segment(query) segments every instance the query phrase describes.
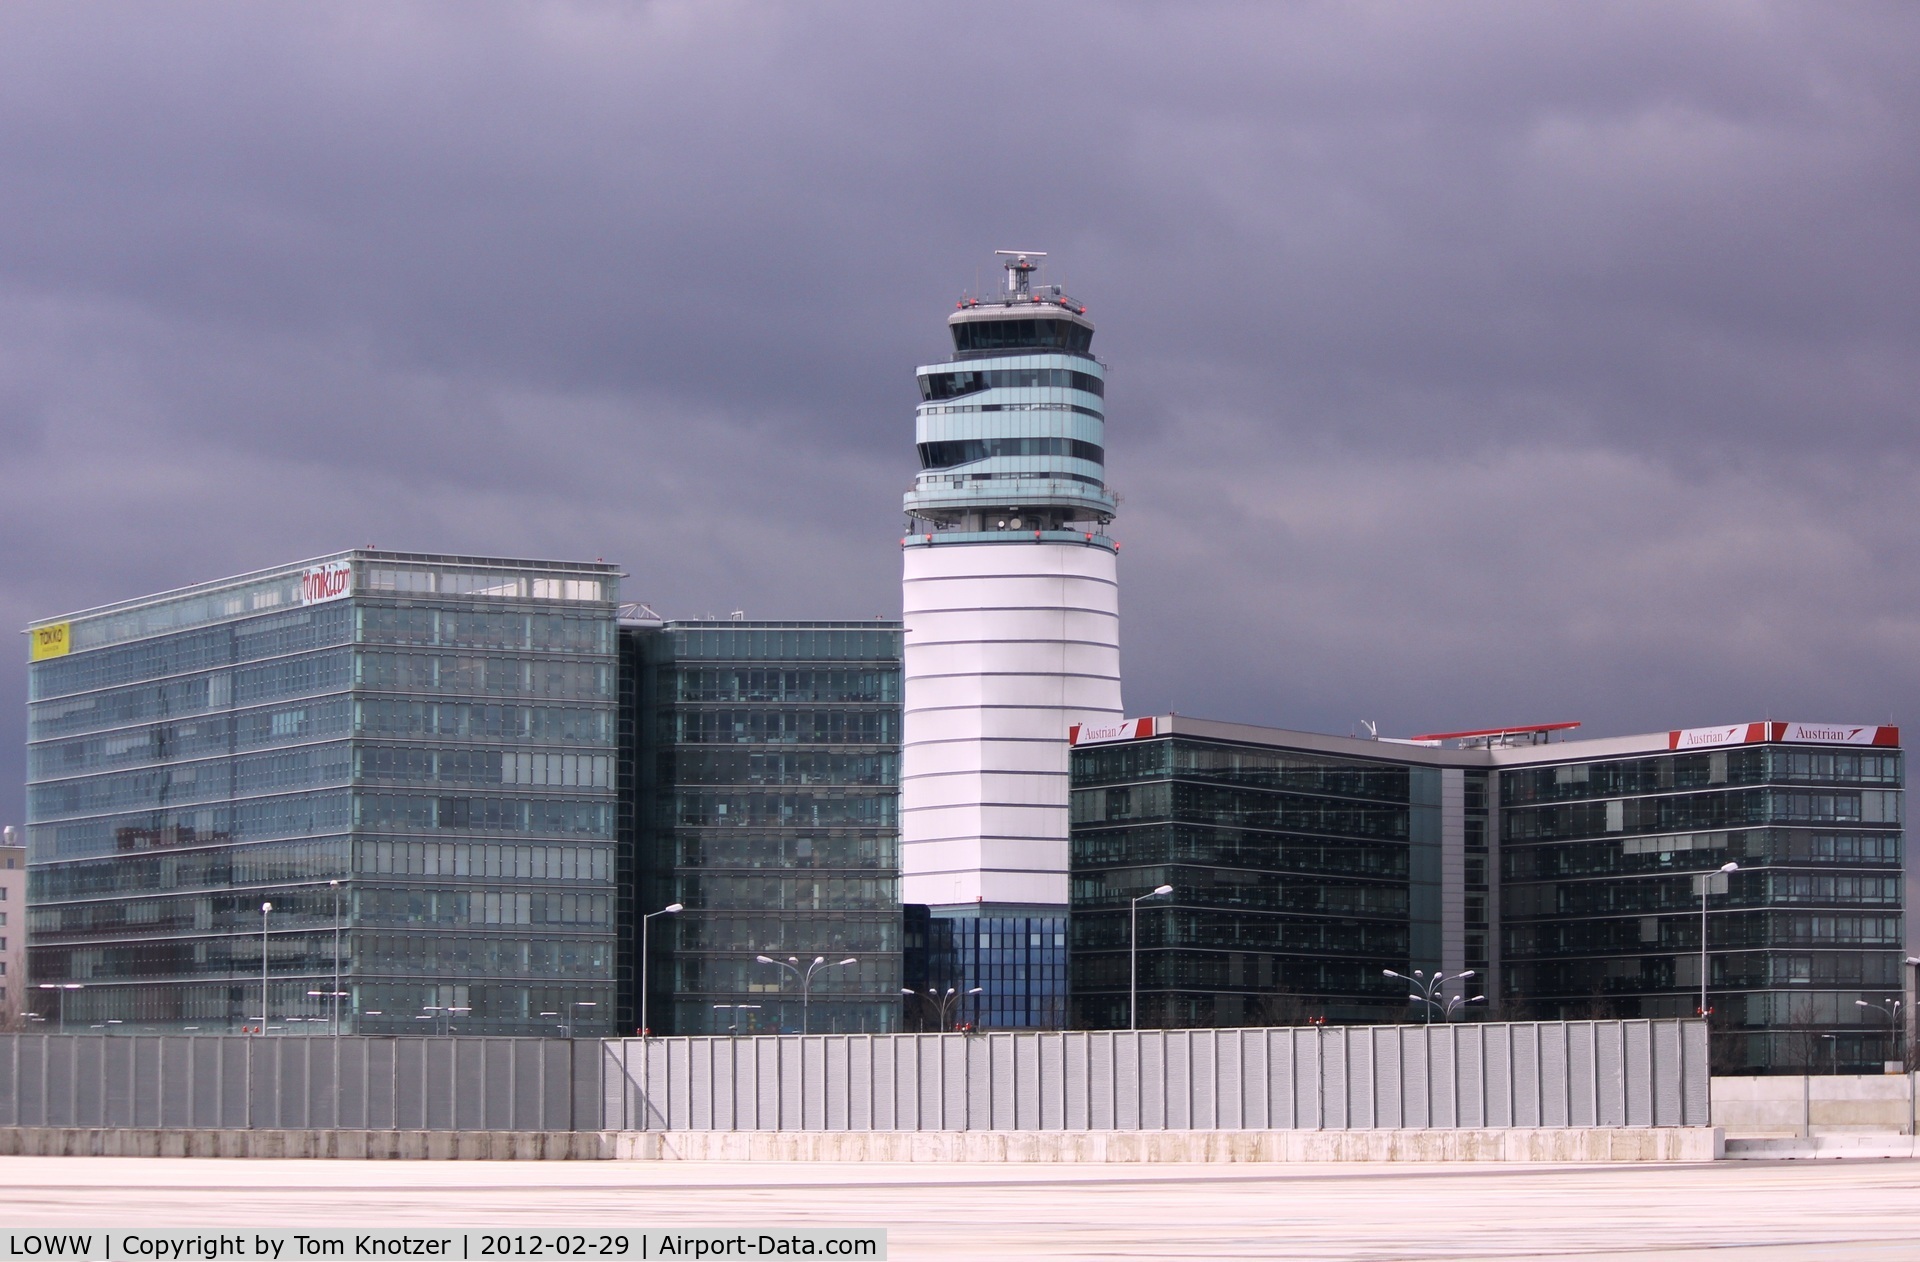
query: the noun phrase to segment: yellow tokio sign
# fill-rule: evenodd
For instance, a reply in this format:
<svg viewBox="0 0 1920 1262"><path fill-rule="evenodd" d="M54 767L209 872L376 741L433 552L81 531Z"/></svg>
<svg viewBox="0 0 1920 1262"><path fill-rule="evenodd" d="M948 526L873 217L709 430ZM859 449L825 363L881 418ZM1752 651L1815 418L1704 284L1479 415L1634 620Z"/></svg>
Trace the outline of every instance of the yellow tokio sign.
<svg viewBox="0 0 1920 1262"><path fill-rule="evenodd" d="M69 654L71 644L70 623L63 622L30 629L30 661L39 661Z"/></svg>

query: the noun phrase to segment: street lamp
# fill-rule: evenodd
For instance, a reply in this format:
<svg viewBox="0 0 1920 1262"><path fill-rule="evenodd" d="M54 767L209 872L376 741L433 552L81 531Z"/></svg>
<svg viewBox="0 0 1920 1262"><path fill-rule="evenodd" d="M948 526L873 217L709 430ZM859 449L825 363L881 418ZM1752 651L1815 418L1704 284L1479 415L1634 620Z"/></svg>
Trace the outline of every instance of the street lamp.
<svg viewBox="0 0 1920 1262"><path fill-rule="evenodd" d="M330 998L333 1004L333 1012L331 1022L332 1027L331 1034L337 1038L339 1034L338 1019L338 999L344 996L346 992L336 989L331 991L309 990L306 994L310 997L325 997Z"/></svg>
<svg viewBox="0 0 1920 1262"><path fill-rule="evenodd" d="M1416 969L1410 977L1390 969L1382 969L1383 976L1404 981L1413 989L1408 998L1425 1004L1426 1024L1431 1025L1435 1010L1440 1010L1444 1021L1450 1021L1454 1012L1467 1003L1484 1001L1484 995L1468 999L1457 996L1444 1002L1440 999L1441 987L1445 981L1465 981L1477 975L1473 969L1449 976L1437 969L1429 979L1423 970Z"/></svg>
<svg viewBox="0 0 1920 1262"><path fill-rule="evenodd" d="M1904 1043L1910 1058L1916 1043L1920 1043L1920 1031L1916 1031L1916 1014L1920 1012L1920 995L1916 995L1916 984L1920 982L1920 957L1906 956L1904 960L1903 982L1904 1020L1903 1025ZM1911 1069L1911 1064L1903 1064L1903 1069Z"/></svg>
<svg viewBox="0 0 1920 1262"><path fill-rule="evenodd" d="M331 1033L337 1038L339 1032L339 1005L338 1000L342 995L340 978L341 968L340 937L340 882L336 879L328 883L333 895L334 924L333 929L333 961L334 967Z"/></svg>
<svg viewBox="0 0 1920 1262"><path fill-rule="evenodd" d="M1714 877L1732 873L1740 869L1738 862L1728 862L1717 869L1708 871L1624 873L1618 874L1621 879L1650 879L1685 875L1693 878L1701 898L1700 967L1700 988L1698 1015L1703 1018L1707 1017L1708 952L1707 933L1708 897Z"/></svg>
<svg viewBox="0 0 1920 1262"><path fill-rule="evenodd" d="M597 1001L573 1001L568 1004L567 1019L567 1037L571 1041L575 1036L577 1017L577 1007L597 1007Z"/></svg>
<svg viewBox="0 0 1920 1262"><path fill-rule="evenodd" d="M1901 1000L1892 1000L1889 1005L1876 1004L1863 1000L1855 1000L1856 1006L1870 1009L1880 1012L1888 1018L1890 1033L1894 1040L1895 1059L1905 1059L1900 1056L1900 1036L1901 1032L1900 1015L1903 1004Z"/></svg>
<svg viewBox="0 0 1920 1262"><path fill-rule="evenodd" d="M1830 1053L1830 1076L1837 1076L1837 1049L1838 1035L1830 1033L1820 1034L1821 1039L1828 1042Z"/></svg>
<svg viewBox="0 0 1920 1262"><path fill-rule="evenodd" d="M268 1018L268 926L270 913L273 905L269 900L261 903L262 925L262 962L261 982L262 1010L260 1033L264 1035Z"/></svg>
<svg viewBox="0 0 1920 1262"><path fill-rule="evenodd" d="M423 1005L423 1013L438 1014L438 1016L423 1016L417 1019L437 1021L442 1035L450 1034L450 1021L455 1014L465 1014L472 1011L471 1006L461 1006Z"/></svg>
<svg viewBox="0 0 1920 1262"><path fill-rule="evenodd" d="M984 987L974 987L962 993L951 986L943 993L929 987L924 993L924 999L935 1006L938 1019L937 1028L943 1031L953 1025L952 1017L959 1003L967 996L976 996L984 993ZM902 988L902 995L915 996L921 993L909 988Z"/></svg>
<svg viewBox="0 0 1920 1262"><path fill-rule="evenodd" d="M776 966L796 977L801 983L803 1006L803 1035L810 1033L809 1024L810 990L814 974L823 968L851 966L858 962L856 957L850 957L829 964L823 956L818 956L802 970L798 958L791 956L784 962L765 955L758 955L755 962Z"/></svg>
<svg viewBox="0 0 1920 1262"><path fill-rule="evenodd" d="M658 916L678 914L683 910L683 904L677 902L668 905L661 910L643 915L641 936L642 954L639 979L640 999L640 1033L643 1038L650 1037L650 1028L647 1018L648 994L648 927L650 920Z"/></svg>
<svg viewBox="0 0 1920 1262"><path fill-rule="evenodd" d="M1137 1030L1137 918L1138 903L1148 898L1170 895L1174 888L1169 884L1162 884L1148 893L1130 899L1130 923L1129 940L1130 962L1130 985L1129 1030Z"/></svg>
<svg viewBox="0 0 1920 1262"><path fill-rule="evenodd" d="M40 983L38 989L57 991L56 998L57 1005L56 1016L56 1033L64 1034L64 992L85 988L84 984L74 983Z"/></svg>
<svg viewBox="0 0 1920 1262"><path fill-rule="evenodd" d="M1708 897L1714 873L1701 873L1696 876L1701 898L1700 968L1701 982L1699 1014L1704 1020L1708 1015L1707 995L1708 967L1707 939L1708 935ZM1739 869L1738 862L1728 862L1718 870L1720 874L1729 874Z"/></svg>

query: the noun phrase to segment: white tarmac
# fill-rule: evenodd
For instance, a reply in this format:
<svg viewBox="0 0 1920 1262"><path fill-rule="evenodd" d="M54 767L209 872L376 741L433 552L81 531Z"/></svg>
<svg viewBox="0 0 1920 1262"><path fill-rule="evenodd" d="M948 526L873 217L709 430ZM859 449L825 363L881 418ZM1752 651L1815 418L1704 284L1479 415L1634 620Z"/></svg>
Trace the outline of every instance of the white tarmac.
<svg viewBox="0 0 1920 1262"><path fill-rule="evenodd" d="M7 1227L476 1228L493 1227L711 1229L885 1227L892 1259L1368 1259L1765 1259L1920 1260L1920 1161L1744 1162L1703 1165L1199 1165L1125 1166L615 1162L382 1162L0 1157L0 1219Z"/></svg>

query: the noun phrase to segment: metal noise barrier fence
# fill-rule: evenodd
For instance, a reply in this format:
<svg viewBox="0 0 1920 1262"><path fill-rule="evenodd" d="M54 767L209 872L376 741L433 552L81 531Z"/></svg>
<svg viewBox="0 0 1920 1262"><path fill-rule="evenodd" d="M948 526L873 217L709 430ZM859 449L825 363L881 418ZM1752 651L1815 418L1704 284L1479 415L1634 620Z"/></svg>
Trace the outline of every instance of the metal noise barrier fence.
<svg viewBox="0 0 1920 1262"><path fill-rule="evenodd" d="M190 1129L359 1129L560 1131L601 1128L601 1042L477 1037L340 1038L318 1037L0 1035L0 1126Z"/></svg>
<svg viewBox="0 0 1920 1262"><path fill-rule="evenodd" d="M1709 1124L1707 1029L1698 1019L1421 1026L1222 1029L1120 1032L663 1038L608 1042L606 1117L609 1130L1100 1130L1625 1127Z"/></svg>
<svg viewBox="0 0 1920 1262"><path fill-rule="evenodd" d="M840 1035L570 1041L466 1036L436 1038L0 1035L0 1126L190 1129L517 1130L1110 1130L1663 1126L1708 1124L1707 1034L1701 1021L1666 1021L943 1035Z"/></svg>

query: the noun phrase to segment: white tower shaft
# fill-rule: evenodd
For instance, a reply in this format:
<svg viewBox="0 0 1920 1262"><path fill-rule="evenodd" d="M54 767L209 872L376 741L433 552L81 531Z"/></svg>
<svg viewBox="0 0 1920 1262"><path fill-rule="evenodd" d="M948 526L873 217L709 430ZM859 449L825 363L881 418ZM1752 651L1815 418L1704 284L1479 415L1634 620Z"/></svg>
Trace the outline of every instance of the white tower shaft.
<svg viewBox="0 0 1920 1262"><path fill-rule="evenodd" d="M1090 351L1094 328L1083 307L1054 287L1033 284L1042 253L1006 251L1007 291L996 298L965 298L948 317L952 358L920 367L916 441L922 467L902 504L911 522L903 542L905 635L901 850L903 900L955 914L1058 915L1067 906L1069 861L1069 730L1074 723L1110 723L1123 717L1118 658L1117 546L1104 530L1118 503L1105 484L1105 370Z"/></svg>
<svg viewBox="0 0 1920 1262"><path fill-rule="evenodd" d="M1017 544L942 544L905 549L905 642L902 777L902 900L945 907L981 904L1026 907L1063 907L1068 901L1068 730L1072 724L1114 722L1123 716L1119 671L1117 566L1113 551L1084 544L1040 541Z"/></svg>

